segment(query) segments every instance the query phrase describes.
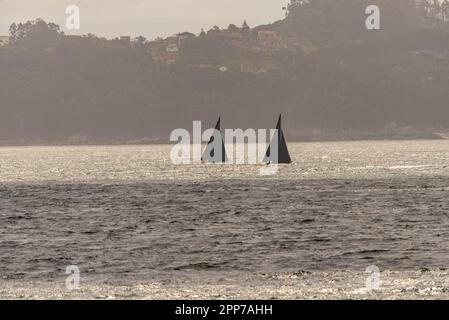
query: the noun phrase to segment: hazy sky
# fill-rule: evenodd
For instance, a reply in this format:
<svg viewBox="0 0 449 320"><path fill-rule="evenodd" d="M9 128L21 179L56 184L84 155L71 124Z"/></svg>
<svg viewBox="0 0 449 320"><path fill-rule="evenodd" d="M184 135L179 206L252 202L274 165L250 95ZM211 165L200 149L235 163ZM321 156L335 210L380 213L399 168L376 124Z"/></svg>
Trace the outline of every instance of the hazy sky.
<svg viewBox="0 0 449 320"><path fill-rule="evenodd" d="M180 31L189 31L197 33L203 26L206 30L216 24L223 28L231 23L241 25L245 18L251 26L273 22L280 19L285 15L282 9L289 1L285 0L0 0L0 34L7 34L8 27L12 22L23 21L38 18L42 18L48 21L54 21L63 27L65 19L65 7L71 4L77 4L81 10L81 30L77 33L94 33L101 36L137 35L141 34L149 38L153 38L159 35L167 36Z"/></svg>

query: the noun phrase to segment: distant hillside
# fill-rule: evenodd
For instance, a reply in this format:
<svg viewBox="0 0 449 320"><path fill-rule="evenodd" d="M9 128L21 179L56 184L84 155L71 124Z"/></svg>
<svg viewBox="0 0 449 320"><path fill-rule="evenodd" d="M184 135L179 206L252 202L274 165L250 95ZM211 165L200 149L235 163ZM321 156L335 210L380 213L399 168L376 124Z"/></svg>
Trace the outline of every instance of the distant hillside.
<svg viewBox="0 0 449 320"><path fill-rule="evenodd" d="M286 12L286 18L271 25L254 27L230 25L225 31L215 28L198 35L186 33L150 42L143 38L106 40L90 35L80 37L64 35L56 25L39 20L12 26L9 44L0 48L0 143L109 143L168 142L169 133L175 128L191 128L192 120L202 120L210 126L221 113L226 128L268 128L273 126L277 113L285 113L286 133L289 140L384 138L434 138L449 133L449 48L448 7L407 0L311 0L307 2L292 1ZM368 4L378 4L381 9L381 31L370 31L365 28L365 9Z"/></svg>

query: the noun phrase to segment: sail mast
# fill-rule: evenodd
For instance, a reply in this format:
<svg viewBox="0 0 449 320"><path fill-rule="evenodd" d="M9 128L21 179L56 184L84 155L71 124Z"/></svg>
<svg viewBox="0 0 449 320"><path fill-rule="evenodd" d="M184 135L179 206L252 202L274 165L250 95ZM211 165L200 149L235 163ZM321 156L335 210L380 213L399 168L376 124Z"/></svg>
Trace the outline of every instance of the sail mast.
<svg viewBox="0 0 449 320"><path fill-rule="evenodd" d="M201 159L203 162L218 163L223 163L227 161L227 157L225 148L224 141L221 131L221 116L219 116L218 120L215 126L215 132L211 137L204 151Z"/></svg>
<svg viewBox="0 0 449 320"><path fill-rule="evenodd" d="M264 162L267 162L279 164L288 164L292 163L290 155L285 138L282 128L282 114L280 114L278 120L276 127L277 133L277 144L278 150L277 159L271 155L272 146L276 141L272 140L264 158ZM276 137L272 138L276 140Z"/></svg>

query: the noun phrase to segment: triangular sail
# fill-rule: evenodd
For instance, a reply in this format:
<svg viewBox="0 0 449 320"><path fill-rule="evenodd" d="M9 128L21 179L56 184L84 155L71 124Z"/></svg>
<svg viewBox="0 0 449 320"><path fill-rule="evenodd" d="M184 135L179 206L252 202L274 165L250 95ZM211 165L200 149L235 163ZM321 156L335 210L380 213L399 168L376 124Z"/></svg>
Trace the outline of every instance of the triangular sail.
<svg viewBox="0 0 449 320"><path fill-rule="evenodd" d="M280 115L278 121L276 128L277 133L271 142L266 153L264 158L264 162L268 163L283 164L288 164L292 163L292 162L287 145L282 128L282 115ZM277 146L278 152L277 157L271 154L271 149L276 149L271 146L275 146L276 140L277 137Z"/></svg>
<svg viewBox="0 0 449 320"><path fill-rule="evenodd" d="M221 118L220 116L215 127L215 132L211 137L204 151L201 159L203 162L218 163L222 163L227 161L227 157L223 137L221 133Z"/></svg>

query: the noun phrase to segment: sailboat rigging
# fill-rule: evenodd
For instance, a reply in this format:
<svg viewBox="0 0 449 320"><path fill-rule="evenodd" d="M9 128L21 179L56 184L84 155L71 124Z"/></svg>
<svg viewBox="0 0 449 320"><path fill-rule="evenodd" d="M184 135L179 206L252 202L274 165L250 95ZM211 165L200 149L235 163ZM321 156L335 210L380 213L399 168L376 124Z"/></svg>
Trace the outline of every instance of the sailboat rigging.
<svg viewBox="0 0 449 320"><path fill-rule="evenodd" d="M228 159L226 153L224 141L221 131L221 118L220 116L215 126L215 130L208 143L203 153L201 160L202 162L215 163L225 163Z"/></svg>
<svg viewBox="0 0 449 320"><path fill-rule="evenodd" d="M264 163L281 164L291 164L292 162L283 131L282 128L282 113L279 117L278 122L276 127L277 133L273 138L267 151L264 158ZM274 153L276 149L277 144L277 154Z"/></svg>

